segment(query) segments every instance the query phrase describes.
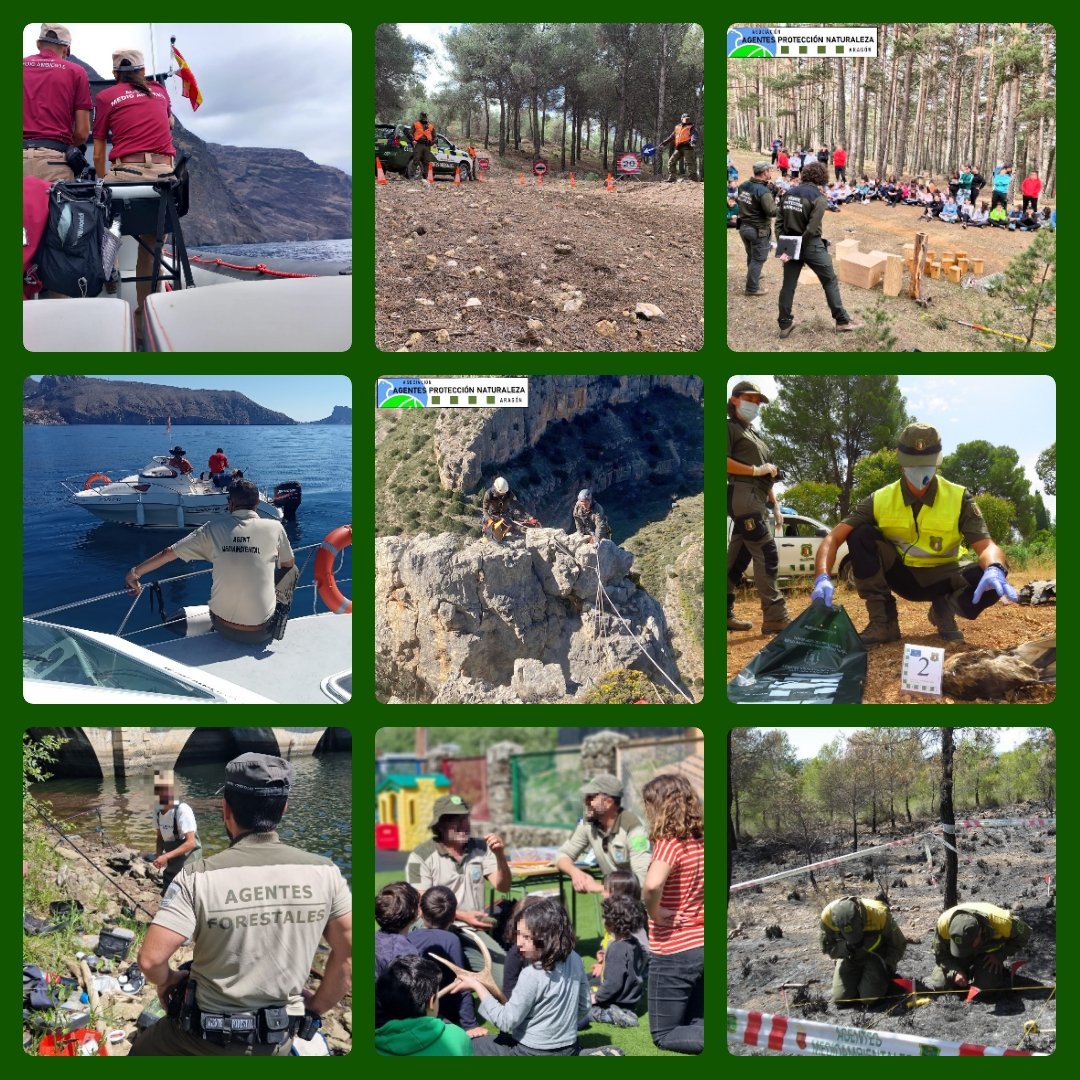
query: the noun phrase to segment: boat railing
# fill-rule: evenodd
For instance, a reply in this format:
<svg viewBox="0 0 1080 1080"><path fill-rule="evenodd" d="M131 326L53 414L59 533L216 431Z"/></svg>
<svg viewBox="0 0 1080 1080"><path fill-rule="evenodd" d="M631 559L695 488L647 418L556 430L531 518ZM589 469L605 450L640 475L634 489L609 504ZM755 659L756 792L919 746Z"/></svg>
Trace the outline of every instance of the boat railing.
<svg viewBox="0 0 1080 1080"><path fill-rule="evenodd" d="M184 621L185 616L159 622L127 633L123 632L141 597L154 591L153 587L214 573L213 566L205 569L158 579L143 586L136 596L116 631L116 637L131 638L139 634L162 629L176 622ZM49 615L121 596L131 596L130 591L125 588L36 612L23 617L31 619L39 619ZM352 578L338 578L337 574L342 568L346 549L342 549L334 568L334 577L338 584L350 583ZM312 583L303 585L297 584L293 593L303 590L312 590L312 615L316 614L316 603L317 599L316 584ZM294 554L316 551L324 546L321 542L294 548ZM297 581L301 580L312 558L309 554L300 570Z"/></svg>

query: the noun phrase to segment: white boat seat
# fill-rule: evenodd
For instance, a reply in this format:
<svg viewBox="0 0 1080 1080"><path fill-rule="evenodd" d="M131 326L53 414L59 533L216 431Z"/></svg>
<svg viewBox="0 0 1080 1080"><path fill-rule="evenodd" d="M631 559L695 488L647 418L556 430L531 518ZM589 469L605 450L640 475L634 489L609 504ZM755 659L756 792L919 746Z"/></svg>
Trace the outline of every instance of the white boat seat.
<svg viewBox="0 0 1080 1080"><path fill-rule="evenodd" d="M134 332L131 309L117 297L102 296L97 298L37 299L23 302L23 346L30 352L62 352L70 354L74 350L92 352L134 352Z"/></svg>

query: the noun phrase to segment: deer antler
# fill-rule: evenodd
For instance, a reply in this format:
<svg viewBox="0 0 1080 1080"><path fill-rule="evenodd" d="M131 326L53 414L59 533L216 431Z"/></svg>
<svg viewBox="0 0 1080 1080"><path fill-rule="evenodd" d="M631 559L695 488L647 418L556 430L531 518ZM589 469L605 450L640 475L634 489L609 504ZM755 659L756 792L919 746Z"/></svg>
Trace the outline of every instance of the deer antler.
<svg viewBox="0 0 1080 1080"><path fill-rule="evenodd" d="M435 959L446 966L456 975L462 975L474 977L485 986L485 987L500 1004L505 1004L507 999L502 991L495 982L492 975L492 961L490 953L482 939L471 930L465 927L458 927L459 932L469 937L476 945L480 951L484 962L483 969L479 972L473 972L460 968L444 957L435 953L429 954ZM439 994L440 998L450 988L445 988Z"/></svg>

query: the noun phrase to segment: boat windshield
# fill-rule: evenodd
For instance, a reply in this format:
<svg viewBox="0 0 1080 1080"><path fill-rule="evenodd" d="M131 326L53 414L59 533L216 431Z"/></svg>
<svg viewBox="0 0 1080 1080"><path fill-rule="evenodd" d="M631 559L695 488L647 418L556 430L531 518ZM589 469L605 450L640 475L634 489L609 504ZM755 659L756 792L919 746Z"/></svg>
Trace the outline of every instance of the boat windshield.
<svg viewBox="0 0 1080 1080"><path fill-rule="evenodd" d="M75 635L62 627L28 621L24 621L23 677L31 680L77 684L211 700L216 700L214 694L179 679L93 639Z"/></svg>

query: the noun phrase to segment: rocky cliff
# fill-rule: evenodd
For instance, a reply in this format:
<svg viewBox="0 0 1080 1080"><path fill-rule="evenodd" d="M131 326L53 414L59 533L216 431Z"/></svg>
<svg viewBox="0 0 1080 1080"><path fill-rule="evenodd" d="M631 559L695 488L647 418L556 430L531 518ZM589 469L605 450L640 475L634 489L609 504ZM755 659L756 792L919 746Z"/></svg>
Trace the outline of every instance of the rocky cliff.
<svg viewBox="0 0 1080 1080"><path fill-rule="evenodd" d="M515 409L439 410L436 432L436 453L442 487L468 492L479 484L486 471L510 460L523 451L536 445L550 425L563 420L570 421L607 406L619 406L643 400L658 390L667 390L700 402L703 394L702 380L694 376L656 375L633 375L629 376L544 376L529 378L529 408Z"/></svg>
<svg viewBox="0 0 1080 1080"><path fill-rule="evenodd" d="M44 375L40 381L25 379L23 393L24 423L107 424L164 424L167 417L171 417L173 425L285 425L297 422L285 414L264 408L237 391L197 390L143 383L97 379L81 376Z"/></svg>
<svg viewBox="0 0 1080 1080"><path fill-rule="evenodd" d="M660 676L607 605L597 610L598 577L610 598L655 661L678 683L662 607L638 585L631 570L634 554L607 540L595 546L585 538L554 529L529 529L524 539L503 546L484 540L465 543L449 534L376 539L376 693L382 701L437 703L569 703L579 699L607 673L617 668L638 668L659 680Z"/></svg>
<svg viewBox="0 0 1080 1080"><path fill-rule="evenodd" d="M325 424L331 424L352 425L352 411L351 407L343 406L335 406L331 415L312 423Z"/></svg>

